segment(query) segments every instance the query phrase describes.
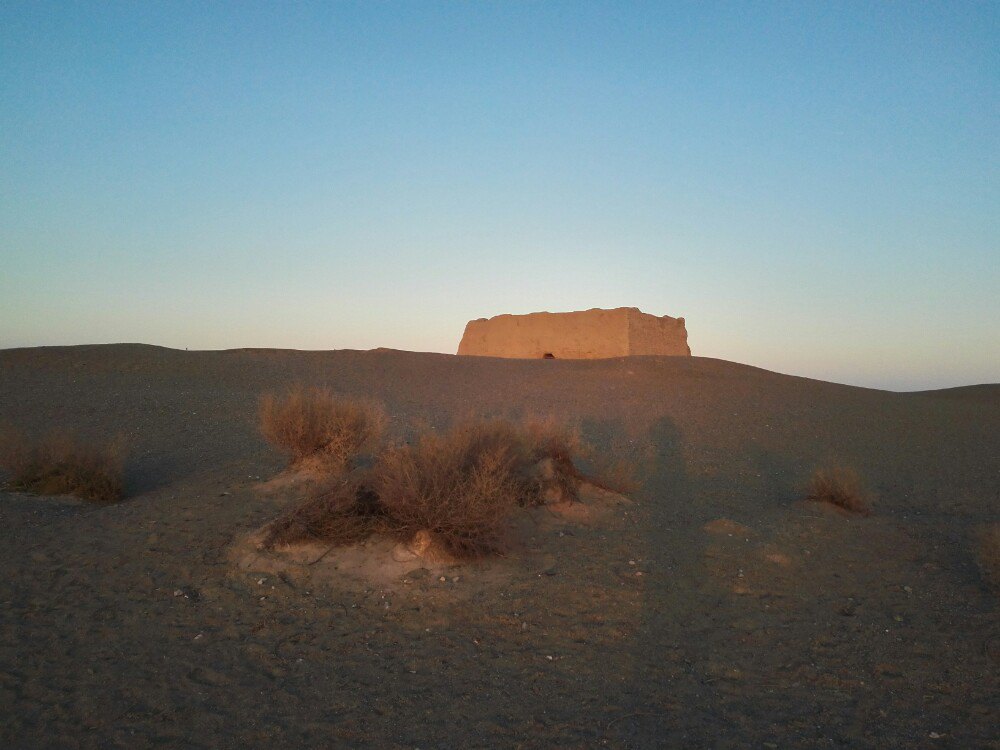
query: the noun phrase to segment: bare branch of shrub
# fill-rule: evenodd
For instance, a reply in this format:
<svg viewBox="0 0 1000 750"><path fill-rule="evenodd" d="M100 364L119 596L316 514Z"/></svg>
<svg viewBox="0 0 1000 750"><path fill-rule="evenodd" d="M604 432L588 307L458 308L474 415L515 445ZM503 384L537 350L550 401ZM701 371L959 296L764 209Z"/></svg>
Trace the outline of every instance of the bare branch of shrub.
<svg viewBox="0 0 1000 750"><path fill-rule="evenodd" d="M358 471L335 476L319 489L313 491L305 501L288 509L266 527L262 544L267 549L297 543L320 542L339 545L351 544L363 540L375 530L382 514L377 499Z"/></svg>

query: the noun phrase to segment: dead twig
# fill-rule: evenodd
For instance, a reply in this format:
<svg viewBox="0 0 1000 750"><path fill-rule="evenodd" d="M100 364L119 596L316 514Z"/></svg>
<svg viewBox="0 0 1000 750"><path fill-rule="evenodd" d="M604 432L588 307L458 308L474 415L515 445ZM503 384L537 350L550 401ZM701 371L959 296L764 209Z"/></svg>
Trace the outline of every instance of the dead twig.
<svg viewBox="0 0 1000 750"><path fill-rule="evenodd" d="M334 544L329 547L318 557L314 560L308 563L308 565L314 565L318 563L324 559L327 555L335 549L338 545Z"/></svg>

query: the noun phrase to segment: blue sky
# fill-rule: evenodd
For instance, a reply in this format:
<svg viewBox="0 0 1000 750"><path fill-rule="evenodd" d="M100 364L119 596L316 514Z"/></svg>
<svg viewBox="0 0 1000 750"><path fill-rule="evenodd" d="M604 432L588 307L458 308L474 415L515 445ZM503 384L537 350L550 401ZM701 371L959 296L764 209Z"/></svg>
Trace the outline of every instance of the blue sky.
<svg viewBox="0 0 1000 750"><path fill-rule="evenodd" d="M180 3L7 3L0 14L0 346L135 341L178 347L395 348L454 352L466 320L501 313L625 306L687 318L693 352L827 380L901 389L1000 381L1000 5L993 3Z"/></svg>

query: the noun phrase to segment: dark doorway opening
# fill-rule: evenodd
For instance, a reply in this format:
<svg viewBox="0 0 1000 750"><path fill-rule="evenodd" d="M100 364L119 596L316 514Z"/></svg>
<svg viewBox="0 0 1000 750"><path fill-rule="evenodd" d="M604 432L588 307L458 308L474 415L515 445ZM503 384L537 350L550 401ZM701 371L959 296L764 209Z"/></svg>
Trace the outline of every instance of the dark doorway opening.
<svg viewBox="0 0 1000 750"><path fill-rule="evenodd" d="M555 358L553 354L549 352L548 352L543 355L543 359L553 359Z"/></svg>

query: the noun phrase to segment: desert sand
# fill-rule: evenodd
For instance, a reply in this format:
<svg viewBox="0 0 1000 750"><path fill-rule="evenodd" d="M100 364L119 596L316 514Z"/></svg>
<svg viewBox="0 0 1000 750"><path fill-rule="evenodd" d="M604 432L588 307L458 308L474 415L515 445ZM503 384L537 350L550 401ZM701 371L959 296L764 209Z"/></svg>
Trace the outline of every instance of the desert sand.
<svg viewBox="0 0 1000 750"><path fill-rule="evenodd" d="M974 558L977 529L997 520L1000 489L1000 385L903 394L830 384L699 357L634 357L598 360L520 360L397 352L248 350L189 352L137 345L8 350L0 352L0 420L37 435L59 426L99 440L122 433L130 446L127 500L111 506L0 492L0 746L13 748L542 747L997 747L1000 630L996 596ZM469 413L514 415L527 411L579 421L587 439L640 465L642 483L626 502L597 517L540 522L525 529L523 545L502 559L442 570L417 564L382 580L349 575L349 556L262 573L240 565L240 545L291 497L260 489L284 464L256 432L257 397L297 382L384 401L396 430L420 417L438 425ZM802 500L802 487L814 467L835 462L856 468L876 495L868 518Z"/></svg>

